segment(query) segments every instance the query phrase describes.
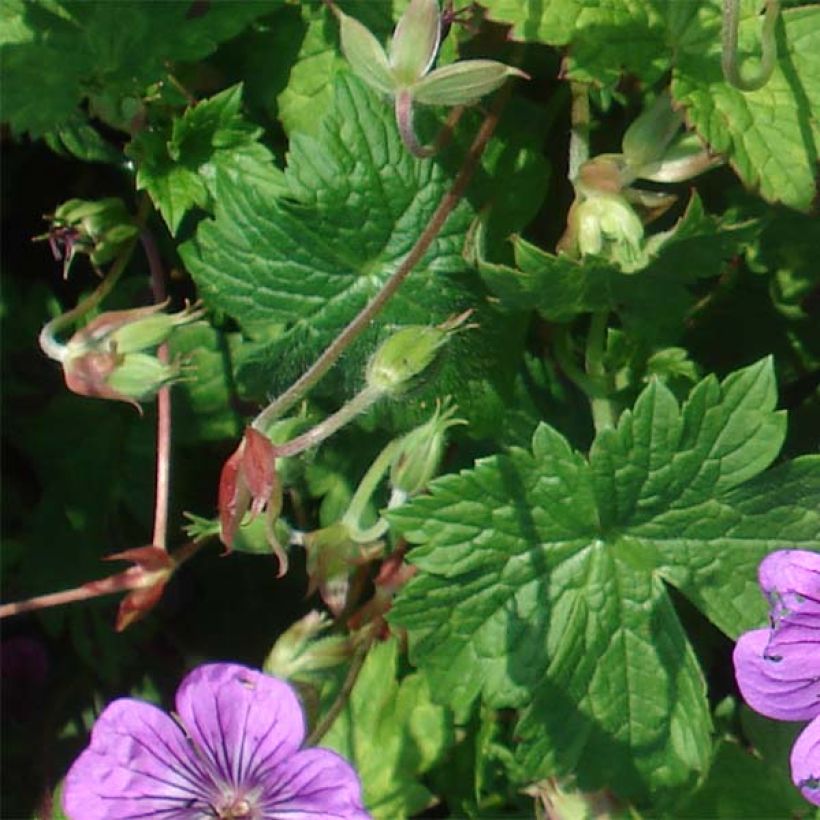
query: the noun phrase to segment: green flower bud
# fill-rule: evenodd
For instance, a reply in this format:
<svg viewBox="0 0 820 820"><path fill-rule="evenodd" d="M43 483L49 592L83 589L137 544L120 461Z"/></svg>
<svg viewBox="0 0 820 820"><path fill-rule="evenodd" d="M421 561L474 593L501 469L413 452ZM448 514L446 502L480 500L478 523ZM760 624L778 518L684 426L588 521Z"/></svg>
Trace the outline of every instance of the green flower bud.
<svg viewBox="0 0 820 820"><path fill-rule="evenodd" d="M640 172L640 177L656 182L665 183L675 183L689 180L718 165L722 164L723 159L712 154L703 145L695 132L684 135L671 146L667 150L660 161L650 166L643 167Z"/></svg>
<svg viewBox="0 0 820 820"><path fill-rule="evenodd" d="M417 325L404 327L392 335L377 349L367 366L366 379L368 386L388 395L398 395L410 388L437 357L440 349L446 342L451 332L468 318L469 311L436 327Z"/></svg>
<svg viewBox="0 0 820 820"><path fill-rule="evenodd" d="M48 238L57 258L61 258L56 244L62 243L66 249L66 270L77 253L86 253L95 265L102 265L115 257L124 243L136 236L138 230L122 201L117 198L107 198L93 201L72 199L60 205L51 218L52 226L50 232L39 238Z"/></svg>
<svg viewBox="0 0 820 820"><path fill-rule="evenodd" d="M308 596L318 590L324 602L335 616L339 615L346 605L351 576L359 564L363 564L381 555L383 551L383 545L380 541L369 545L358 544L352 537L350 530L344 522L338 522L326 527L304 535L304 547L307 553Z"/></svg>
<svg viewBox="0 0 820 820"><path fill-rule="evenodd" d="M451 417L456 411L456 406L442 408L438 406L433 416L424 424L416 428L404 436L391 466L390 481L392 487L406 496L411 496L423 490L438 471L446 442L446 432L449 427L468 423L464 420Z"/></svg>
<svg viewBox="0 0 820 820"><path fill-rule="evenodd" d="M683 113L673 109L671 98L666 92L657 97L653 104L636 119L627 130L622 141L622 148L627 164L635 170L635 176L646 176L639 171L644 167L660 161L683 123Z"/></svg>
<svg viewBox="0 0 820 820"><path fill-rule="evenodd" d="M383 48L374 35L359 21L339 11L340 25L340 37L342 50L354 73L370 86L381 93L393 93L394 83L391 68Z"/></svg>
<svg viewBox="0 0 820 820"><path fill-rule="evenodd" d="M197 320L202 312L191 306L176 314L160 313L164 304L137 309L105 312L75 333L65 346L54 344L59 350L59 359L63 365L66 384L73 391L81 395L125 401L134 404L153 397L163 387L179 377L180 365L164 363L153 354L157 346L164 342L176 327Z"/></svg>
<svg viewBox="0 0 820 820"><path fill-rule="evenodd" d="M461 61L435 70L414 84L412 88L413 99L421 104L450 106L471 104L497 89L511 76L530 78L526 73L518 69L496 61L483 59Z"/></svg>
<svg viewBox="0 0 820 820"><path fill-rule="evenodd" d="M396 82L400 85L410 85L425 75L431 67L438 51L440 38L440 14L437 0L412 0L397 24L391 45L389 62Z"/></svg>
<svg viewBox="0 0 820 820"><path fill-rule="evenodd" d="M318 637L332 625L332 621L325 614L314 610L310 612L287 629L277 640L263 664L263 670L268 674L283 678L307 683L312 681L315 673L344 663L350 657L351 649L349 638L341 635Z"/></svg>

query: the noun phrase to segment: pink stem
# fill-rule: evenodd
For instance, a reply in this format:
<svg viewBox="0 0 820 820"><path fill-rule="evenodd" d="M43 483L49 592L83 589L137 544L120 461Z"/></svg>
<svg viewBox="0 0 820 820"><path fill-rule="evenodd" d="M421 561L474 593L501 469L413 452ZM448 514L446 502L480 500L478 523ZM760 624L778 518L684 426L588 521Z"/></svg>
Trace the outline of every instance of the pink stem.
<svg viewBox="0 0 820 820"><path fill-rule="evenodd" d="M152 544L162 549L167 549L168 512L170 491L170 466L172 426L170 387L165 385L157 394L157 441L156 490L154 524ZM139 235L149 264L151 283L155 303L162 303L168 298L162 262L154 237L148 229L143 229ZM157 355L162 364L168 364L170 357L167 343L163 343L157 350Z"/></svg>

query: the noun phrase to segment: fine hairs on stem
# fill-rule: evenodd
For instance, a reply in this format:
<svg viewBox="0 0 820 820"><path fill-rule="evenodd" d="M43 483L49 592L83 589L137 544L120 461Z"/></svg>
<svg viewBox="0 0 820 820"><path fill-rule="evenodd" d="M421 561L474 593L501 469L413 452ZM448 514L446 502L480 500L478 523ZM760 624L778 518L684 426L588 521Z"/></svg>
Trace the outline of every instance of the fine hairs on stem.
<svg viewBox="0 0 820 820"><path fill-rule="evenodd" d="M353 341L364 331L392 297L415 266L423 257L463 195L500 118L500 114L511 92L510 86L505 86L497 95L493 104L481 125L466 155L461 168L450 189L444 196L426 226L401 264L375 296L341 332L305 373L256 417L252 426L261 431L266 430L269 424L278 418L297 402L319 381Z"/></svg>
<svg viewBox="0 0 820 820"><path fill-rule="evenodd" d="M744 77L741 71L738 54L739 7L741 0L723 0L722 39L722 68L724 77L729 84L741 91L748 92L759 90L766 85L772 75L777 58L777 46L775 34L775 28L780 12L780 0L766 0L765 14L761 32L761 58L757 73Z"/></svg>

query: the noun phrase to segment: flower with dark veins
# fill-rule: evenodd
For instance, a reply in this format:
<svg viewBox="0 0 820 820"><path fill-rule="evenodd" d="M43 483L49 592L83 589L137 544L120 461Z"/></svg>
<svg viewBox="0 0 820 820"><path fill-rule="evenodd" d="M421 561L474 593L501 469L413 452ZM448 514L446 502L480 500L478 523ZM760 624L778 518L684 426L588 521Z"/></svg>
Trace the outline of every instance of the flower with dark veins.
<svg viewBox="0 0 820 820"><path fill-rule="evenodd" d="M197 667L182 681L176 696L177 720L150 704L127 698L113 701L96 720L89 747L77 758L67 775L63 791L63 807L70 820L124 820L128 818L229 818L247 820L288 817L298 820L362 819L370 817L362 805L361 786L355 770L337 753L321 748L301 749L305 734L304 716L294 690L285 682L240 665L220 663Z"/></svg>
<svg viewBox="0 0 820 820"><path fill-rule="evenodd" d="M820 806L820 554L799 550L784 550L770 554L761 564L759 570L760 584L771 605L771 628L753 630L741 635L733 655L736 678L743 697L754 710L770 718L792 721L811 720L793 746L791 758L792 779L808 801Z"/></svg>

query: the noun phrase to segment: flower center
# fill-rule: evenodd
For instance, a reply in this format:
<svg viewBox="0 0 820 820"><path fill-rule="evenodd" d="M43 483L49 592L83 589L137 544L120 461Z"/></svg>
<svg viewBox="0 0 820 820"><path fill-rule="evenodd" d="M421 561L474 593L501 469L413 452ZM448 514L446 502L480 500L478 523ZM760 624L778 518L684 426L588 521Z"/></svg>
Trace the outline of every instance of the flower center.
<svg viewBox="0 0 820 820"><path fill-rule="evenodd" d="M250 801L243 796L239 795L226 795L220 803L215 808L217 812L217 817L221 820L252 820L257 816L253 811Z"/></svg>

